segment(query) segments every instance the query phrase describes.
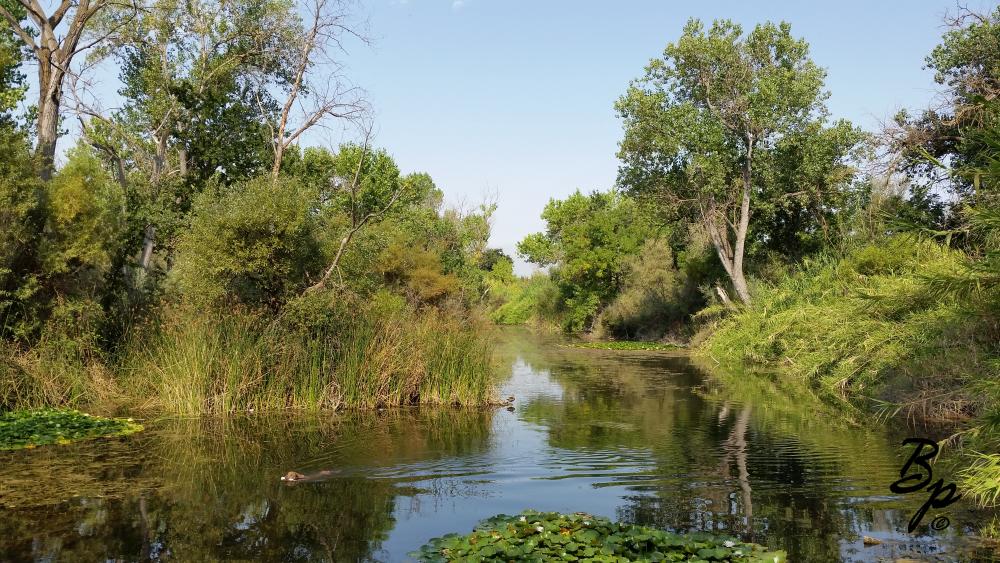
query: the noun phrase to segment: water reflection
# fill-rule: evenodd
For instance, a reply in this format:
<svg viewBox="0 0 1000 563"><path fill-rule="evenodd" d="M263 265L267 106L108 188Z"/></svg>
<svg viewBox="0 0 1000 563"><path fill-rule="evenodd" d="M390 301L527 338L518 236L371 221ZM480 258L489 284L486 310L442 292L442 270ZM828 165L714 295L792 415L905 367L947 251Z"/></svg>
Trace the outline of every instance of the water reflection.
<svg viewBox="0 0 1000 563"><path fill-rule="evenodd" d="M151 560L398 561L430 537L460 530L489 515L525 509L585 511L675 530L717 530L788 550L793 561L875 560L900 556L947 560L988 559L988 553L961 551L975 516L956 505L947 510L953 525L946 530L906 536L906 521L922 500L890 496L887 485L897 477L902 458L892 429L868 429L847 423L800 387L782 388L777 381L744 377L708 378L686 356L561 348L556 341L521 331L505 336L502 355L511 375L502 393L517 396L516 411L407 410L368 415L262 417L152 421L147 432L126 439L0 455L0 560ZM318 480L290 485L277 479L289 469L308 474L329 471ZM876 536L887 543L864 548L861 535Z"/></svg>

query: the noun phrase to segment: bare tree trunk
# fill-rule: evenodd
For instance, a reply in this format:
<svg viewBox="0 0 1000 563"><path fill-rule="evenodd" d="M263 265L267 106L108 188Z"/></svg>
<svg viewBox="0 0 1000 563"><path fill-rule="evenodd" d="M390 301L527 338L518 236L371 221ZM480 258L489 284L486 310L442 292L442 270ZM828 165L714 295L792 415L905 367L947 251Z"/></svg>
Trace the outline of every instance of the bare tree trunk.
<svg viewBox="0 0 1000 563"><path fill-rule="evenodd" d="M34 27L30 30L22 26L21 20L0 4L0 16L34 56L38 65L38 85L39 91L36 153L41 159L40 177L44 180L50 179L54 170L54 160L59 130L59 113L63 91L63 81L68 73L74 56L80 52L94 46L105 39L107 35L100 36L81 47L80 43L88 23L96 14L107 6L109 0L61 0L48 15L38 0L18 0ZM73 13L64 29L60 27L63 19Z"/></svg>
<svg viewBox="0 0 1000 563"><path fill-rule="evenodd" d="M52 64L51 55L44 47L39 54L39 92L37 127L37 142L36 153L41 160L41 166L40 175L43 180L51 179L54 169L54 161L58 136L59 118L59 113L62 96L62 81L65 73Z"/></svg>
<svg viewBox="0 0 1000 563"><path fill-rule="evenodd" d="M156 227L151 224L147 224L144 230L144 235L143 246L140 263L143 270L148 271L155 245Z"/></svg>
<svg viewBox="0 0 1000 563"><path fill-rule="evenodd" d="M727 217L721 217L714 201L707 202L702 209L702 217L709 234L711 241L740 301L745 304L751 304L751 298L743 266L746 241L749 228L752 181L753 136L748 134L747 139L747 152L742 174L743 187L738 219L734 226ZM730 245L730 229L735 239Z"/></svg>
<svg viewBox="0 0 1000 563"><path fill-rule="evenodd" d="M745 243L748 231L750 215L750 206L752 183L752 163L754 143L753 136L747 135L747 146L746 161L743 168L743 190L738 227L737 227L732 269L731 275L734 288L741 301L745 304L750 304L751 300L743 269L743 261L745 249Z"/></svg>

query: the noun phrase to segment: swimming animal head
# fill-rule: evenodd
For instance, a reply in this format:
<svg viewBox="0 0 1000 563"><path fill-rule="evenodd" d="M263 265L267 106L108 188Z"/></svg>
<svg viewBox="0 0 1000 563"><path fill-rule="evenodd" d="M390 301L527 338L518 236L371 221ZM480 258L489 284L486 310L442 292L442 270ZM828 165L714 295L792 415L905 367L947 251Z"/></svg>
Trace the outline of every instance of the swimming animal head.
<svg viewBox="0 0 1000 563"><path fill-rule="evenodd" d="M280 478L283 481L296 481L304 479L305 475L298 473L294 471L290 471Z"/></svg>

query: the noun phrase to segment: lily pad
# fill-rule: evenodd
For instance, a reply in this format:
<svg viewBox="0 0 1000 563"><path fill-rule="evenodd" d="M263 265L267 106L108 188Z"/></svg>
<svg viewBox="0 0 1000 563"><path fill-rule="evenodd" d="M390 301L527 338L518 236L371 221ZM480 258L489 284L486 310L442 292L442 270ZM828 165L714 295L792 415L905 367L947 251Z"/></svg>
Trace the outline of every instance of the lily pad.
<svg viewBox="0 0 1000 563"><path fill-rule="evenodd" d="M31 448L42 445L63 444L100 437L129 435L142 430L142 426L128 419L93 416L76 410L60 409L41 409L37 410L12 411L0 414L0 450L13 450Z"/></svg>
<svg viewBox="0 0 1000 563"><path fill-rule="evenodd" d="M498 515L481 522L470 535L460 536L453 534L434 539L409 556L419 561L468 561L499 562L513 559L528 561L604 561L613 562L648 561L716 561L759 563L785 563L785 552L769 551L763 546L705 533L679 534L647 527L619 523L584 513L566 514L550 512L526 511L518 515Z"/></svg>

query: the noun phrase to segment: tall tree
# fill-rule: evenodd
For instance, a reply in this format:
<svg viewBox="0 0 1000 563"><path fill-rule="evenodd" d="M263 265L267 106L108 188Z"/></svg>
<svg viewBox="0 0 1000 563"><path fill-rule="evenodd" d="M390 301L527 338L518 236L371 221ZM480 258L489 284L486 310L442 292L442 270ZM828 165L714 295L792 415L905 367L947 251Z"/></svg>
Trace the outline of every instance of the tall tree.
<svg viewBox="0 0 1000 563"><path fill-rule="evenodd" d="M1000 122L1000 6L989 13L979 13L960 7L957 13L945 19L948 29L941 41L925 59L926 68L933 70L935 81L945 89L939 103L915 116L903 110L895 118L895 123L886 132L893 156L898 156L901 169L912 177L917 185L949 189L962 204L980 204L995 196L977 192L977 171L991 165L993 138Z"/></svg>
<svg viewBox="0 0 1000 563"><path fill-rule="evenodd" d="M108 112L89 100L86 93L73 89L78 112L89 119L83 129L90 143L99 148L136 196L142 240L141 267L147 270L159 237L156 231L187 210L192 196L212 177L227 185L270 169L272 156L268 129L276 118L277 105L267 90L292 81L293 44L301 34L301 23L291 3L268 0L180 2L176 0L151 0L132 26L111 31L109 39L93 58L113 57L120 64L124 107ZM109 9L95 28L102 31L122 17L118 9ZM126 179L125 167L133 170Z"/></svg>
<svg viewBox="0 0 1000 563"><path fill-rule="evenodd" d="M762 194L756 165L787 136L804 130L810 122L825 115L824 71L809 58L807 42L793 37L788 23L758 25L747 35L739 25L727 20L717 21L707 31L699 20L689 20L679 41L667 45L662 58L651 60L644 74L616 104L625 124L625 135L619 154L624 162L620 181L630 188L647 188L657 190L671 205L691 206L711 237L712 243L739 299L747 304L751 298L743 268L753 200Z"/></svg>
<svg viewBox="0 0 1000 563"><path fill-rule="evenodd" d="M608 192L594 192L586 196L578 191L563 200L550 200L542 214L547 226L546 232L530 234L517 244L518 253L530 262L543 266L553 266L552 277L560 289L561 306L567 314L564 327L574 332L589 328L597 315L620 291L625 281L629 258L638 254L645 240L655 237L660 230L653 219L633 199L613 190Z"/></svg>
<svg viewBox="0 0 1000 563"><path fill-rule="evenodd" d="M74 57L104 40L107 35L101 34L84 39L91 21L110 4L112 0L62 0L49 15L37 0L17 0L27 15L28 27L15 12L0 3L0 15L34 56L38 67L37 138L36 152L41 158L40 176L46 181L52 175L59 129L59 119L65 81L69 74ZM129 18L116 22L116 27L127 26Z"/></svg>
<svg viewBox="0 0 1000 563"><path fill-rule="evenodd" d="M367 38L349 24L349 0L311 0L302 7L307 14L301 35L288 44L294 49L290 67L292 75L284 88L285 95L276 123L271 129L274 151L272 177L276 179L280 171L285 151L300 139L305 132L331 118L360 120L367 111L367 105L359 88L348 85L341 74L342 65L334 55L343 49L345 36L352 36L367 43Z"/></svg>

